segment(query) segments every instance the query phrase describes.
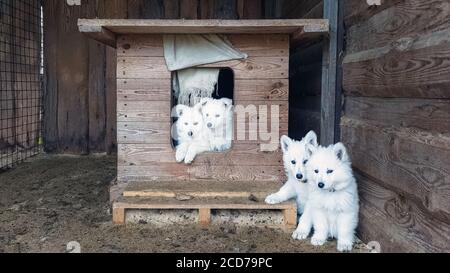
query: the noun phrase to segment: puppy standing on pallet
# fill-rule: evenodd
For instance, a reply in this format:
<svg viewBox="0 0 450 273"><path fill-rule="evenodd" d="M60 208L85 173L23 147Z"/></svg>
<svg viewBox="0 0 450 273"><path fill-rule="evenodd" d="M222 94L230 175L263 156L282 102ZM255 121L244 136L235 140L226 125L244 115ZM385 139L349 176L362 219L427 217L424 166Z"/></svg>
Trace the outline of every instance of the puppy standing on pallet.
<svg viewBox="0 0 450 273"><path fill-rule="evenodd" d="M286 136L281 136L281 145L283 153L283 160L286 173L288 179L278 192L270 195L266 198L265 202L269 204L277 204L288 200L292 198L296 198L298 213L302 214L308 198L308 187L309 179L306 172L306 165L312 154L312 150L318 146L317 135L312 130L300 141L296 141Z"/></svg>
<svg viewBox="0 0 450 273"><path fill-rule="evenodd" d="M320 147L316 148L306 166L309 182L309 198L299 222L298 228L293 234L293 239L307 239L312 227L314 228L314 233L311 239L312 245L323 245L329 237L337 238L337 249L340 251L350 251L353 246L355 238L355 232L358 222L359 201L356 181L352 172L350 159L342 142L328 147Z"/></svg>
<svg viewBox="0 0 450 273"><path fill-rule="evenodd" d="M201 112L201 104L198 104L193 107L189 107L181 104L174 107L171 115L178 118L174 126L175 131L173 132L174 138L177 142L176 151L176 161L181 163L184 159L185 164L191 164L195 157L199 154L210 150L210 145L207 134L205 134L203 118Z"/></svg>

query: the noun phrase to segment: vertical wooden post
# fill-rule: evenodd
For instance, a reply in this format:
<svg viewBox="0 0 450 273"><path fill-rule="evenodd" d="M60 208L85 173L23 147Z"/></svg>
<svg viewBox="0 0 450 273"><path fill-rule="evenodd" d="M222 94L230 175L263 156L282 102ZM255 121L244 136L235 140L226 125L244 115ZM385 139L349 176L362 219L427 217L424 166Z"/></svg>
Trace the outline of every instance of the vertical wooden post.
<svg viewBox="0 0 450 273"><path fill-rule="evenodd" d="M123 225L125 222L125 209L121 207L113 207L113 224L119 225Z"/></svg>
<svg viewBox="0 0 450 273"><path fill-rule="evenodd" d="M329 37L325 41L323 52L322 75L321 115L321 145L328 145L334 143L340 139L340 132L339 122L340 124L342 77L341 69L343 50L343 27L342 0L324 0L324 18L329 20L330 26Z"/></svg>
<svg viewBox="0 0 450 273"><path fill-rule="evenodd" d="M286 229L292 229L296 227L297 221L297 209L295 208L288 208L290 209L285 209L283 210L284 220L284 224Z"/></svg>
<svg viewBox="0 0 450 273"><path fill-rule="evenodd" d="M200 208L199 211L199 224L203 227L207 227L210 225L211 221L211 212L210 208Z"/></svg>

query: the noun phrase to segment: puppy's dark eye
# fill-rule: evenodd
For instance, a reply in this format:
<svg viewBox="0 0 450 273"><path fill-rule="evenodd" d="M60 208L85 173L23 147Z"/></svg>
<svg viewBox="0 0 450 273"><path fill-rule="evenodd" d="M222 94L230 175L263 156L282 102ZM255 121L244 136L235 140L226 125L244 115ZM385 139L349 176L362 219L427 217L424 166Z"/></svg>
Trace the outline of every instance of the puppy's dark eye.
<svg viewBox="0 0 450 273"><path fill-rule="evenodd" d="M221 116L219 115L214 116L217 118L218 118Z"/></svg>
<svg viewBox="0 0 450 273"><path fill-rule="evenodd" d="M327 174L329 174L333 173L334 170L327 170Z"/></svg>
<svg viewBox="0 0 450 273"><path fill-rule="evenodd" d="M319 173L319 170L317 169L313 171L317 174Z"/></svg>
<svg viewBox="0 0 450 273"><path fill-rule="evenodd" d="M186 125L188 125L187 121L185 124Z"/></svg>
<svg viewBox="0 0 450 273"><path fill-rule="evenodd" d="M303 165L306 165L308 161L309 160L304 160L303 163Z"/></svg>
<svg viewBox="0 0 450 273"><path fill-rule="evenodd" d="M207 117L209 117L209 114L206 114Z"/></svg>
<svg viewBox="0 0 450 273"><path fill-rule="evenodd" d="M200 123L196 122L195 121L194 126L196 126Z"/></svg>
<svg viewBox="0 0 450 273"><path fill-rule="evenodd" d="M297 161L293 160L290 162L294 165L297 163L295 162Z"/></svg>

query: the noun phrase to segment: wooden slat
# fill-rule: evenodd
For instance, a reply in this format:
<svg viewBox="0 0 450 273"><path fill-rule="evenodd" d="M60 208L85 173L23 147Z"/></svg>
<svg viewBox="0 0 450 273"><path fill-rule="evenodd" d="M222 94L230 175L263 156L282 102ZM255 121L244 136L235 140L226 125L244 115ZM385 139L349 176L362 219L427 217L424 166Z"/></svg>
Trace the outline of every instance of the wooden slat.
<svg viewBox="0 0 450 273"><path fill-rule="evenodd" d="M129 197L125 198L122 198L113 204L113 209L119 208L128 209L198 209L202 208L219 209L261 209L276 210L291 209L296 206L294 201L291 201L273 205L266 204L263 202L254 202L245 198L203 198L201 199L197 198L187 201L179 201L172 198L134 198Z"/></svg>
<svg viewBox="0 0 450 273"><path fill-rule="evenodd" d="M395 126L411 127L420 129L426 131L431 131L445 134L449 134L450 130L450 101L446 100L415 99L393 98L347 97L345 105L345 115L350 118L370 120L388 125Z"/></svg>
<svg viewBox="0 0 450 273"><path fill-rule="evenodd" d="M123 79L117 81L118 88L117 95L119 102L130 101L162 101L171 99L171 81L168 79Z"/></svg>
<svg viewBox="0 0 450 273"><path fill-rule="evenodd" d="M423 1L417 0L410 0L404 1L377 13L362 23L352 25L348 28L347 35L347 53L349 54L374 48L383 47L390 44L399 39L419 37L426 34L450 28L450 19L448 15L448 2L440 0ZM387 1L391 3L396 1Z"/></svg>
<svg viewBox="0 0 450 273"><path fill-rule="evenodd" d="M198 17L198 9L199 1L197 0L180 0L180 18L187 19L197 19Z"/></svg>
<svg viewBox="0 0 450 273"><path fill-rule="evenodd" d="M119 36L117 40L118 56L125 57L163 57L164 55L163 40L162 35L155 34L153 35L123 35Z"/></svg>
<svg viewBox="0 0 450 273"><path fill-rule="evenodd" d="M263 5L262 0L237 0L237 10L239 18L240 19L262 19Z"/></svg>
<svg viewBox="0 0 450 273"><path fill-rule="evenodd" d="M111 47L106 47L106 61L105 63L106 83L105 87L106 91L106 124L105 147L107 153L109 154L117 152L117 133L116 129L117 119L117 111L116 107L117 101L117 82L116 78L117 72L117 51ZM127 2L123 0L105 0L102 2L104 11L103 17L99 18L127 18Z"/></svg>
<svg viewBox="0 0 450 273"><path fill-rule="evenodd" d="M249 166L233 166L229 165L225 166L216 166L200 165L186 166L182 164L170 165L167 163L156 166L118 166L118 179L121 181L152 181L195 180L215 180L224 182L233 181L268 181L279 182L285 179L284 176L284 171L282 166L252 166L252 171L249 172ZM187 168L189 171L179 170L182 168ZM163 171L165 167L167 170Z"/></svg>
<svg viewBox="0 0 450 273"><path fill-rule="evenodd" d="M116 19L112 20L90 19L80 19L78 23L81 33L86 29L97 27L103 27L117 34L130 34L137 33L141 34L158 33L176 33L180 34L203 33L249 33L253 34L284 33L292 33L302 29L308 32L328 32L328 21L323 19L301 19L279 20L130 20L132 19L124 20Z"/></svg>
<svg viewBox="0 0 450 273"><path fill-rule="evenodd" d="M256 35L232 34L227 36L232 45L248 55L250 57L282 57L289 58L289 36L280 34L269 34L267 35L263 34Z"/></svg>
<svg viewBox="0 0 450 273"><path fill-rule="evenodd" d="M450 140L449 136L429 133L408 128L396 128L379 126L366 122L344 118L341 123L342 127L342 140L347 146L355 168L379 180L393 188L410 195L419 200L423 206L431 212L450 214L450 159L448 155L450 151Z"/></svg>
<svg viewBox="0 0 450 273"><path fill-rule="evenodd" d="M380 185L380 181L376 181L362 174L357 174L357 176L360 198L360 221L358 229L358 236L365 242L375 241L380 243L382 252L437 252L441 253L450 251L450 223L448 219L444 221L437 214L431 214L422 205L415 202L401 192L398 193Z"/></svg>
<svg viewBox="0 0 450 273"><path fill-rule="evenodd" d="M207 227L211 222L211 209L209 208L200 208L199 211L199 224L203 227Z"/></svg>
<svg viewBox="0 0 450 273"><path fill-rule="evenodd" d="M408 97L431 98L450 98L450 93L448 90L450 83L449 77L445 77L450 71L450 66L447 61L450 50L449 42L443 44L426 48L414 50L408 50L401 52L391 52L378 58L359 62L344 63L343 68L344 73L343 86L346 94L351 95L368 96L391 97Z"/></svg>
<svg viewBox="0 0 450 273"><path fill-rule="evenodd" d="M253 80L235 80L234 93L234 97L236 101L262 101L266 100L287 101L289 96L289 83L287 79L269 79L265 80L261 79L257 79ZM155 101L170 100L170 80L166 79L123 79L118 81L118 92L117 96L120 101Z"/></svg>
<svg viewBox="0 0 450 273"><path fill-rule="evenodd" d="M288 58L282 57L250 57L244 60L240 60L226 61L218 63L205 65L200 67L228 67L233 70L235 79L284 79L288 78L288 65L289 61Z"/></svg>
<svg viewBox="0 0 450 273"><path fill-rule="evenodd" d="M171 122L118 122L117 127L117 138L119 143L139 143L160 144L169 143L171 139L171 133L170 135L171 126Z"/></svg>
<svg viewBox="0 0 450 273"><path fill-rule="evenodd" d="M263 166L282 165L282 157L280 151L270 152L262 152L259 144L235 143L229 151L221 152L215 152L205 153L197 156L194 162L194 165L203 165L216 166L225 165L256 166L254 165ZM126 143L129 141L119 145L118 163L119 165L146 166L160 162L175 163L175 151L166 139L166 142L160 144L156 143L134 144Z"/></svg>
<svg viewBox="0 0 450 273"><path fill-rule="evenodd" d="M118 57L117 79L131 79L140 78L163 79L171 79L171 74L168 70L165 61L164 57Z"/></svg>
<svg viewBox="0 0 450 273"><path fill-rule="evenodd" d="M251 35L231 34L226 36L234 46L251 57L289 57L289 37L285 35L272 34L268 35ZM146 34L142 35L123 35L119 36L117 41L118 45L118 55L126 57L160 57L164 56L163 43L162 35L157 35Z"/></svg>
<svg viewBox="0 0 450 273"><path fill-rule="evenodd" d="M153 121L170 122L171 118L171 108L170 101L166 100L167 101L132 101L118 102L117 108L118 114L118 121Z"/></svg>
<svg viewBox="0 0 450 273"><path fill-rule="evenodd" d="M281 183L278 183L270 181L230 181L226 183L212 180L199 180L195 181L146 181L142 182L136 181L130 181L125 189L123 193L125 197L156 197L175 198L179 196L185 195L197 198L223 197L236 198L250 198L252 194L260 200L264 200L267 195L272 193L278 191Z"/></svg>
<svg viewBox="0 0 450 273"><path fill-rule="evenodd" d="M59 13L60 1L53 0L43 1L43 10L44 30L45 34L43 47L45 58L44 57L45 78L45 89L43 101L43 107L45 110L43 113L43 127L44 149L47 152L54 152L58 150L59 141L58 132L58 81L57 54L58 42L57 17ZM7 108L2 105L2 111ZM7 116L2 113L2 117ZM6 128L5 127L2 123L2 128Z"/></svg>
<svg viewBox="0 0 450 273"><path fill-rule="evenodd" d="M345 24L348 26L354 25L364 21L376 14L382 12L382 11L398 4L398 3L405 2L405 0L394 0L384 1L381 5L377 6L372 5L372 6L368 5L366 1L356 0L345 0L343 4L344 4Z"/></svg>
<svg viewBox="0 0 450 273"><path fill-rule="evenodd" d="M271 78L279 78L284 79L288 77L288 59L281 57L256 57L243 60L237 60L221 62L213 64L204 65L200 67L228 67L234 70L235 79L255 79L260 78L264 79ZM135 78L146 78L169 79L171 78L171 74L167 69L164 57L118 57L118 66L117 77L118 79Z"/></svg>

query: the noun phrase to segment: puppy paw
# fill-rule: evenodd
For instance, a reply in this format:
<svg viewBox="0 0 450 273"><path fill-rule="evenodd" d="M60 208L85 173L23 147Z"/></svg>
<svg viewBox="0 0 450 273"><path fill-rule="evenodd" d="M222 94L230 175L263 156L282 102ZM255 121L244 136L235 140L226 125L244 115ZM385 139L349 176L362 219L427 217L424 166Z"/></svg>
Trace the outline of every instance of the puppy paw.
<svg viewBox="0 0 450 273"><path fill-rule="evenodd" d="M189 151L188 151L184 159L185 164L191 164L195 158L196 154Z"/></svg>
<svg viewBox="0 0 450 273"><path fill-rule="evenodd" d="M351 251L353 247L353 243L351 242L343 242L338 240L337 246L337 250L341 252L349 252Z"/></svg>
<svg viewBox="0 0 450 273"><path fill-rule="evenodd" d="M179 163L183 161L185 157L185 152L183 150L179 149L177 150L176 151L176 156L175 154L176 160Z"/></svg>
<svg viewBox="0 0 450 273"><path fill-rule="evenodd" d="M310 230L307 230L300 227L299 227L293 232L292 237L295 240L303 240L307 238L309 236Z"/></svg>
<svg viewBox="0 0 450 273"><path fill-rule="evenodd" d="M326 239L318 237L319 236L313 236L311 239L311 244L315 246L321 246L325 244L326 240Z"/></svg>
<svg viewBox="0 0 450 273"><path fill-rule="evenodd" d="M272 194L268 196L267 196L265 200L266 203L269 204L277 204L282 202L282 201L276 194Z"/></svg>

